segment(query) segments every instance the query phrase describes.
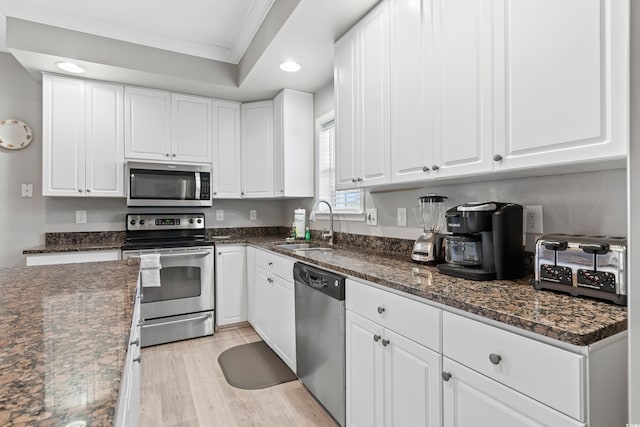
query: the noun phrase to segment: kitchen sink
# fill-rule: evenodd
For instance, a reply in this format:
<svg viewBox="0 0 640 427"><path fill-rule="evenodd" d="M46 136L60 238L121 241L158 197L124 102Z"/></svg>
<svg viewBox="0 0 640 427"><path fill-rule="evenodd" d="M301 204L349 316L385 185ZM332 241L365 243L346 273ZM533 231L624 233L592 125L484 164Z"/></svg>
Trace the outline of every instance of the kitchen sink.
<svg viewBox="0 0 640 427"><path fill-rule="evenodd" d="M288 243L284 244L279 244L275 246L285 249L297 251L319 251L324 252L333 250L332 248L312 246L308 243Z"/></svg>

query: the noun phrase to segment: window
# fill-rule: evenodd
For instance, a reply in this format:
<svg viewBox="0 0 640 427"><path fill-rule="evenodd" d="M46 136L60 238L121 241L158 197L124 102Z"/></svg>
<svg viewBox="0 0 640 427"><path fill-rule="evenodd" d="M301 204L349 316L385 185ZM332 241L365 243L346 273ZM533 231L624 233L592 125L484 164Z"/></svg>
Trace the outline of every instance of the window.
<svg viewBox="0 0 640 427"><path fill-rule="evenodd" d="M329 201L333 207L334 213L343 214L362 214L362 191L357 189L353 190L335 190L335 134L336 136L334 112L330 112L317 120L317 145L318 149L317 164L317 183L318 187L317 192L318 199L323 199ZM324 203L317 206L317 212L328 212L328 208Z"/></svg>

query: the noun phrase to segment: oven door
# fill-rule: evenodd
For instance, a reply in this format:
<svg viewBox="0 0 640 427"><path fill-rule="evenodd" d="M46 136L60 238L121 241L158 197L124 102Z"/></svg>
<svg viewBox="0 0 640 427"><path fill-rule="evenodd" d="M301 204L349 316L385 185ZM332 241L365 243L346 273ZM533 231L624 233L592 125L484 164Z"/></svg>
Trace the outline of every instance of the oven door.
<svg viewBox="0 0 640 427"><path fill-rule="evenodd" d="M214 251L212 245L204 247L151 249L135 251L123 251L123 258L138 257L143 254L150 253L159 253L161 266L160 275L160 287L145 287L143 282L143 293L141 309L141 317L145 320L214 310Z"/></svg>

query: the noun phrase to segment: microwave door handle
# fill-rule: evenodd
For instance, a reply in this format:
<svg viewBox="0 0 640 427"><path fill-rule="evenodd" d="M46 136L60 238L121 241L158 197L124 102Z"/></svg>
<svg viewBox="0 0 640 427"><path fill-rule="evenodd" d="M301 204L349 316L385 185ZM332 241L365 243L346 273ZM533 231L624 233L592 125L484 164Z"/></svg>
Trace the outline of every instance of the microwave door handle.
<svg viewBox="0 0 640 427"><path fill-rule="evenodd" d="M201 189L201 177L200 172L195 172L195 194L194 198L195 200L199 200L200 199Z"/></svg>

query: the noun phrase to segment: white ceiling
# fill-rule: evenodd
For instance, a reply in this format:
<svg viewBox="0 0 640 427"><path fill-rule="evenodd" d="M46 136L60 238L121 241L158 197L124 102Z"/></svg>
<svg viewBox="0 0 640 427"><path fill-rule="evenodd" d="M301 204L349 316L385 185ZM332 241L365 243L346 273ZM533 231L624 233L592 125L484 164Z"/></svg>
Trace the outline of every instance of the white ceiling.
<svg viewBox="0 0 640 427"><path fill-rule="evenodd" d="M182 0L175 2L152 0L112 0L106 1L68 0L0 0L0 11L3 15L133 43L220 61L237 64L262 21L275 0Z"/></svg>
<svg viewBox="0 0 640 427"><path fill-rule="evenodd" d="M79 0L0 0L0 50L4 47L4 16L21 19L35 24L10 26L7 43L9 52L37 79L41 71L62 73L53 65L60 60L74 60L87 69L83 77L243 101L271 98L284 87L313 93L333 78L333 46L335 41L380 0L185 0L175 3L164 0L113 0L106 2ZM299 73L286 73L278 69L278 63L290 59L297 60L303 68ZM61 28L72 32L60 33Z"/></svg>

